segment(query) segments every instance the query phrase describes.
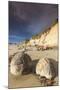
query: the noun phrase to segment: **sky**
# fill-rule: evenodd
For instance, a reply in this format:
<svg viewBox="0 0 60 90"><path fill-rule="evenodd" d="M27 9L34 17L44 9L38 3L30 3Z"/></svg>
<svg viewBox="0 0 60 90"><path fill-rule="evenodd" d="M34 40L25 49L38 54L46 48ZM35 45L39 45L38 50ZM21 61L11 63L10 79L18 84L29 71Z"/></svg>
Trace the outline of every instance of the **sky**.
<svg viewBox="0 0 60 90"><path fill-rule="evenodd" d="M56 4L48 4L34 3L28 3L24 2L26 3L21 2L9 1L9 43L17 43L27 39L30 39L32 36L37 34L43 31L47 28L50 27L53 22L57 19L58 19L58 5Z"/></svg>

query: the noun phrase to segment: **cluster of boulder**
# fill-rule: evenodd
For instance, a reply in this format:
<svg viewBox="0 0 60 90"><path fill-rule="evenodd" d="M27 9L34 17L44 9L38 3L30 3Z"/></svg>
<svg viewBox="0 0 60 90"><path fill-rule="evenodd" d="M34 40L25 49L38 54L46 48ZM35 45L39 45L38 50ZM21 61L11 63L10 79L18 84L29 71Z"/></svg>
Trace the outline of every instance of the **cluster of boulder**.
<svg viewBox="0 0 60 90"><path fill-rule="evenodd" d="M33 66L31 57L26 53L24 52L18 52L20 53L16 53L13 57L10 64L10 70L11 74L15 75L16 76L24 74L33 72ZM42 77L44 77L50 80L53 78L54 78L55 74L54 66L53 65L48 58L43 58L39 60L36 65L35 72L38 76L39 74L39 78Z"/></svg>

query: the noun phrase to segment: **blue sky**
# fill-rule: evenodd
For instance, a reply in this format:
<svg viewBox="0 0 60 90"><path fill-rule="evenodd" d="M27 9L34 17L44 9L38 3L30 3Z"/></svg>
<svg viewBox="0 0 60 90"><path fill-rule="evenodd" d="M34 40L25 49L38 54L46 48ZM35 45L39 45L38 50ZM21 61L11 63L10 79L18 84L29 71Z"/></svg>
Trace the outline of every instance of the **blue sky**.
<svg viewBox="0 0 60 90"><path fill-rule="evenodd" d="M38 3L40 4L32 3L27 3L19 2L9 1L9 42L12 42L13 43L22 41L26 39L28 39L32 37L32 35L34 35L41 32L47 28L51 26L51 25L58 17L58 5L56 4L42 4Z"/></svg>

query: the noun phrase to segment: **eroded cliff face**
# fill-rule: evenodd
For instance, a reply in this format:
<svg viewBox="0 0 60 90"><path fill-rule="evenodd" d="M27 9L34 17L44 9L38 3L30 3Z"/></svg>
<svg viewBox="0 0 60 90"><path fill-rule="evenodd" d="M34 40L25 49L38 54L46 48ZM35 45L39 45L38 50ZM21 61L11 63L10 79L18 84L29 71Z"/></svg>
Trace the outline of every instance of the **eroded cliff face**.
<svg viewBox="0 0 60 90"><path fill-rule="evenodd" d="M56 24L52 26L52 27L47 30L45 30L37 40L36 36L35 39L30 39L30 42L29 40L28 45L37 45L42 46L40 45L46 46L44 45L51 46L58 46L58 23L56 23Z"/></svg>

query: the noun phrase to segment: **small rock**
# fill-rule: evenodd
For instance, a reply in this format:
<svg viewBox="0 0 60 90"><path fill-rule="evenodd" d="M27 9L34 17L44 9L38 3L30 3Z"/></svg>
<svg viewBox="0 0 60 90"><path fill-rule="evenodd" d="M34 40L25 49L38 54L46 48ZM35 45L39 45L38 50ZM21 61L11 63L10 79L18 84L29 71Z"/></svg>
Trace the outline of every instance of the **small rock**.
<svg viewBox="0 0 60 90"><path fill-rule="evenodd" d="M46 79L45 77L41 77L40 80L40 85L43 86L52 86L54 82L54 80Z"/></svg>
<svg viewBox="0 0 60 90"><path fill-rule="evenodd" d="M55 76L55 72L53 64L52 64L48 58L43 58L39 60L36 66L36 74L41 76L42 77L46 77L47 79L51 79Z"/></svg>

